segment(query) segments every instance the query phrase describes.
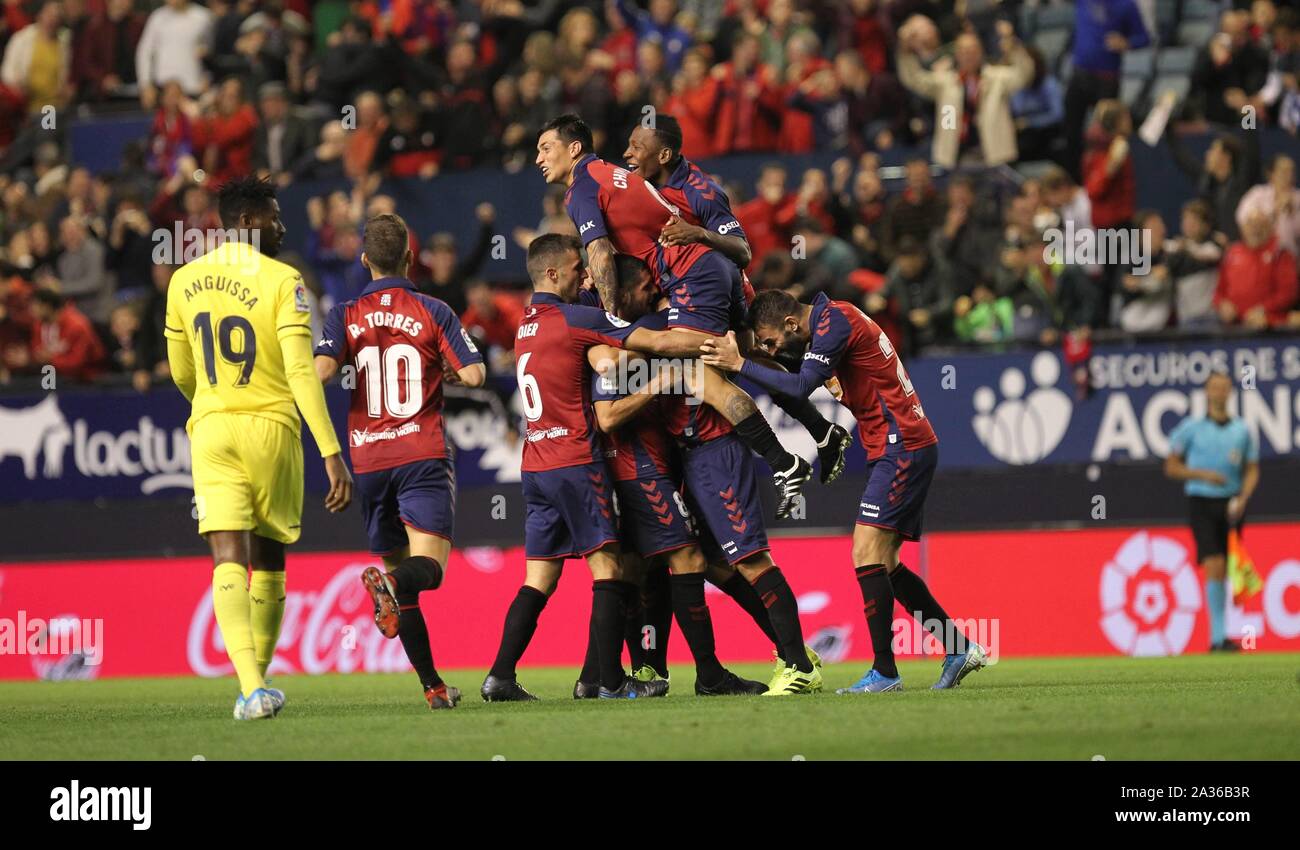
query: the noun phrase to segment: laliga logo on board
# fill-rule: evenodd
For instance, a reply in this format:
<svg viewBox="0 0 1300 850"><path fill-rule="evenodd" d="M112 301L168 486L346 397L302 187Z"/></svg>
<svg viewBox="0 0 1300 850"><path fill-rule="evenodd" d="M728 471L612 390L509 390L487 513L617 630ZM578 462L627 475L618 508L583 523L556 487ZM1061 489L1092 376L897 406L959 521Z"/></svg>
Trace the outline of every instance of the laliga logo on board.
<svg viewBox="0 0 1300 850"><path fill-rule="evenodd" d="M972 429L983 446L997 459L1012 465L1026 465L1045 459L1061 442L1069 426L1073 405L1068 395L1055 386L1061 371L1058 359L1053 353L1044 351L1037 354L1031 362L1030 373L1036 387L1025 397L1026 381L1022 371L1013 367L1004 370L998 383L1002 398L1000 402L992 387L982 386L973 393L973 403L976 413L972 421Z"/></svg>
<svg viewBox="0 0 1300 850"><path fill-rule="evenodd" d="M1103 568L1100 581L1101 625L1103 632L1116 649L1133 656L1165 656L1182 654L1189 641L1202 603L1198 575L1189 562L1186 549L1173 539L1141 531L1130 537Z"/></svg>

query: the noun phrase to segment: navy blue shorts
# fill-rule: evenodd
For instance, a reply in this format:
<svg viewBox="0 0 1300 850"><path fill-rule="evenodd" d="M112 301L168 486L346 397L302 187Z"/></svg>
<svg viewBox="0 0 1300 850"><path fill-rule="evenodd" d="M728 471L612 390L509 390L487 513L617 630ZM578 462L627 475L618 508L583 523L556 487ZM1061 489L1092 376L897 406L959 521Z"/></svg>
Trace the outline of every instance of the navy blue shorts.
<svg viewBox="0 0 1300 850"><path fill-rule="evenodd" d="M610 475L604 462L591 463L537 472L524 471L521 477L526 509L525 530L525 552L528 559L552 560L582 557L618 539L615 507Z"/></svg>
<svg viewBox="0 0 1300 850"><path fill-rule="evenodd" d="M627 550L635 552L645 558L693 545L697 542L690 525L690 514L674 480L670 476L662 475L652 478L616 482L622 545Z"/></svg>
<svg viewBox="0 0 1300 850"><path fill-rule="evenodd" d="M696 518L704 554L712 561L722 559L733 565L769 548L752 456L748 448L733 435L728 434L683 451L683 476L689 507Z"/></svg>
<svg viewBox="0 0 1300 850"><path fill-rule="evenodd" d="M385 555L409 545L405 526L450 540L453 536L456 494L454 464L450 458L417 461L388 469L355 474L355 483L371 553Z"/></svg>
<svg viewBox="0 0 1300 850"><path fill-rule="evenodd" d="M667 318L669 327L681 327L723 336L728 329L737 329L743 326L746 311L740 272L734 264L715 250L700 257L682 277L662 280L661 284L670 301Z"/></svg>
<svg viewBox="0 0 1300 850"><path fill-rule="evenodd" d="M862 496L857 523L895 531L907 540L917 540L921 536L924 502L937 465L939 447L935 445L885 456L868 464L868 480Z"/></svg>

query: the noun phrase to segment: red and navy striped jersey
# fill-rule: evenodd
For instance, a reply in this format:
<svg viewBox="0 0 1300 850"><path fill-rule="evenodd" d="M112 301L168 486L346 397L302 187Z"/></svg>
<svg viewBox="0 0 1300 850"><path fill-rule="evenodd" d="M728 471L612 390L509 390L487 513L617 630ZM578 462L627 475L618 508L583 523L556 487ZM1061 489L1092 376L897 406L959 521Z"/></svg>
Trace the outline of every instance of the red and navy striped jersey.
<svg viewBox="0 0 1300 850"><path fill-rule="evenodd" d="M747 360L741 374L770 390L798 397L808 395L834 374L839 380L844 395L840 400L858 419L860 438L870 460L899 451L919 449L939 442L905 369L888 337L877 324L850 302L832 300L820 293L813 301L810 317L811 339L799 372L794 374L769 369Z"/></svg>
<svg viewBox="0 0 1300 850"><path fill-rule="evenodd" d="M605 449L605 456L615 480L623 482L672 474L674 466L671 443L656 399L642 409L635 418L612 432L601 434ZM626 396L631 387L622 380L623 375L603 376L592 372L592 402L616 401Z"/></svg>
<svg viewBox="0 0 1300 850"><path fill-rule="evenodd" d="M348 417L350 456L356 472L382 470L429 458L446 458L450 454L443 429L443 363L457 370L483 360L452 310L443 301L417 292L411 282L402 278L383 278L372 281L358 298L335 305L326 318L315 352L352 365L356 370Z"/></svg>
<svg viewBox="0 0 1300 850"><path fill-rule="evenodd" d="M526 426L521 470L533 472L602 461L603 454L594 423L591 402L591 370L586 358L588 349L600 343L620 348L633 327L597 308L565 303L552 293L537 292L526 309L516 335L516 372Z"/></svg>
<svg viewBox="0 0 1300 850"><path fill-rule="evenodd" d="M731 432L733 427L724 417L700 398L684 395L664 394L659 400L661 416L668 433L685 447L693 447ZM657 331L668 327L668 320L665 312L647 314L636 322L635 326Z"/></svg>
<svg viewBox="0 0 1300 850"><path fill-rule="evenodd" d="M747 238L738 219L732 211L728 197L719 185L696 165L683 157L674 171L659 189L660 196L680 209L681 220L724 235Z"/></svg>
<svg viewBox="0 0 1300 850"><path fill-rule="evenodd" d="M566 192L565 207L578 232L584 246L599 238L608 237L616 251L636 256L648 266L656 283L663 288L668 282L685 274L696 261L711 249L700 244L666 247L659 245L658 237L671 217L682 213L682 209L664 199L656 189L636 173L589 154L575 165L573 183Z"/></svg>

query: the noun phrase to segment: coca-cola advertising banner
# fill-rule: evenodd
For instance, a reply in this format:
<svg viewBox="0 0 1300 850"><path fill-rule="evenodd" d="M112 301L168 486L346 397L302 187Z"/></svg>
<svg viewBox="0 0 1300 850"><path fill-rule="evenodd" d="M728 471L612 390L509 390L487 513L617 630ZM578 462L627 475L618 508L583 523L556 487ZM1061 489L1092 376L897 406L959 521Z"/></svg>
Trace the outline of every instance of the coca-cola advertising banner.
<svg viewBox="0 0 1300 850"><path fill-rule="evenodd" d="M1182 528L928 534L923 545L906 544L903 559L927 578L935 594L967 634L983 643L995 657L1073 655L1169 655L1202 651L1208 643L1202 576L1196 567L1190 535ZM30 564L0 567L0 679L173 675L221 676L231 670L210 608L210 561L200 558ZM399 642L383 639L372 624L370 604L358 576L375 558L361 553L305 553L290 555L286 612L273 673L388 672L408 670ZM523 576L523 551L477 548L453 553L443 588L422 596L437 663L444 668L489 666L496 652L502 621ZM870 650L847 537L775 539L772 552L797 593L806 637L830 661L869 658ZM1244 539L1263 581L1259 592L1229 613L1229 631L1257 651L1300 649L1300 524L1249 527ZM590 609L590 576L582 562L572 561L543 615L523 664L581 666ZM723 660L768 660L771 648L751 620L726 596L710 588L708 598ZM905 656L938 651L936 642L900 610L895 623L895 650ZM687 647L674 627L669 658L686 663Z"/></svg>

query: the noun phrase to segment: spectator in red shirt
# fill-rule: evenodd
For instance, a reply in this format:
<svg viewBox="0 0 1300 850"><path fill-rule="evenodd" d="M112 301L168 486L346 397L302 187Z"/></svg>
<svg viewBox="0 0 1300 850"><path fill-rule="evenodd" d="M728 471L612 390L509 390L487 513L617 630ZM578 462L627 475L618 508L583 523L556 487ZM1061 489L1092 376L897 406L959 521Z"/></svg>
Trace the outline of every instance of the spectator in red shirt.
<svg viewBox="0 0 1300 850"><path fill-rule="evenodd" d="M0 276L0 384L7 383L13 372L23 372L30 366L30 345L32 321L31 310L32 286L17 273L10 276Z"/></svg>
<svg viewBox="0 0 1300 850"><path fill-rule="evenodd" d="M34 293L32 308L34 322L31 343L31 359L37 365L52 365L59 377L79 382L92 382L103 370L104 349L101 339L88 318L56 292L47 288L40 288Z"/></svg>
<svg viewBox="0 0 1300 850"><path fill-rule="evenodd" d="M818 93L807 89L831 64L820 55L820 47L816 35L808 30L802 29L793 34L785 44L785 72L782 96L785 106L781 117L780 150L784 153L810 153L817 145L816 117L819 111L813 105Z"/></svg>
<svg viewBox="0 0 1300 850"><path fill-rule="evenodd" d="M397 178L418 177L425 180L430 179L438 173L441 154L438 145L440 140L435 129L434 116L429 112L421 109L417 101L403 97L393 105L391 125L379 139L371 165L377 170Z"/></svg>
<svg viewBox="0 0 1300 850"><path fill-rule="evenodd" d="M609 34L601 41L598 49L602 55L597 64L613 79L623 70L636 70L638 40L636 32L626 21L615 3L606 3L606 23Z"/></svg>
<svg viewBox="0 0 1300 850"><path fill-rule="evenodd" d="M353 180L360 180L370 172L379 141L388 128L388 119L385 114L383 101L378 94L372 91L362 92L357 98L355 119L356 125L347 135L344 167L346 175Z"/></svg>
<svg viewBox="0 0 1300 850"><path fill-rule="evenodd" d="M255 109L245 100L242 83L236 78L230 78L222 82L217 96L215 113L196 122L194 136L196 154L213 184L219 186L234 178L245 176L251 172L254 141L258 118Z"/></svg>
<svg viewBox="0 0 1300 850"><path fill-rule="evenodd" d="M710 63L706 50L697 48L689 51L683 61L682 68L672 79L672 93L664 104L664 111L677 118L682 128L683 140L682 155L692 161L717 156L713 134L719 104L720 82L709 74Z"/></svg>
<svg viewBox="0 0 1300 850"><path fill-rule="evenodd" d="M197 106L187 98L179 82L172 80L164 83L159 104L154 116L149 138L150 170L164 178L170 178L175 172L178 159L194 152L194 122L197 115Z"/></svg>
<svg viewBox="0 0 1300 850"><path fill-rule="evenodd" d="M1087 148L1082 161L1084 185L1090 199L1093 225L1098 228L1127 227L1133 218L1136 206L1136 180L1129 138L1132 132L1132 121L1127 107L1118 99L1106 99L1099 102L1095 108L1094 119L1086 134Z"/></svg>
<svg viewBox="0 0 1300 850"><path fill-rule="evenodd" d="M1221 265L1214 302L1220 318L1225 324L1241 324L1253 330L1284 325L1289 311L1297 302L1297 270L1295 256L1278 246L1272 223L1263 212L1253 212L1247 218L1242 229L1243 241L1230 245Z"/></svg>
<svg viewBox="0 0 1300 850"><path fill-rule="evenodd" d="M149 208L149 217L156 227L173 229L177 221L181 223L182 231L196 230L207 231L221 228L221 222L208 191L191 180L192 167L182 167L162 185ZM188 166L194 165L191 157L184 160Z"/></svg>
<svg viewBox="0 0 1300 850"><path fill-rule="evenodd" d="M928 240L930 233L939 228L944 221L944 201L935 188L931 178L929 161L923 157L914 157L905 162L906 187L903 192L888 202L884 232L884 252L887 260L892 261L897 250L897 246L904 236L912 236L923 244Z"/></svg>
<svg viewBox="0 0 1300 850"><path fill-rule="evenodd" d="M826 174L822 169L808 168L802 176L799 189L792 202L787 204L778 212L776 220L780 227L787 232L795 232L795 222L800 219L812 219L818 222L823 233L835 234L835 220L831 210L833 204Z"/></svg>
<svg viewBox="0 0 1300 850"><path fill-rule="evenodd" d="M135 52L145 24L145 16L134 11L132 0L107 0L104 11L96 15L74 36L72 72L73 81L82 97L92 100L99 100L115 96L134 97L136 92Z"/></svg>
<svg viewBox="0 0 1300 850"><path fill-rule="evenodd" d="M523 317L523 306L520 300L504 293L494 291L487 283L481 280L473 280L466 286L466 295L469 306L461 317L462 326L477 340L481 340L489 349L489 359L494 371L510 371L508 352L513 352L517 330Z"/></svg>
<svg viewBox="0 0 1300 850"><path fill-rule="evenodd" d="M839 31L842 49L852 49L861 56L865 66L872 75L879 74L888 70L889 56L889 39L876 0L851 0L842 7Z"/></svg>
<svg viewBox="0 0 1300 850"><path fill-rule="evenodd" d="M793 222L795 197L786 190L787 171L783 165L773 162L762 166L757 183L757 197L737 207L735 211L750 244L752 253L750 268L760 269L764 257L771 252L778 251L789 252L790 246L788 226Z"/></svg>
<svg viewBox="0 0 1300 850"><path fill-rule="evenodd" d="M733 50L731 61L714 67L713 75L721 85L721 101L716 123L715 146L720 154L778 150L780 123L785 106L782 87L772 70L759 62L759 40L748 33L738 39Z"/></svg>

